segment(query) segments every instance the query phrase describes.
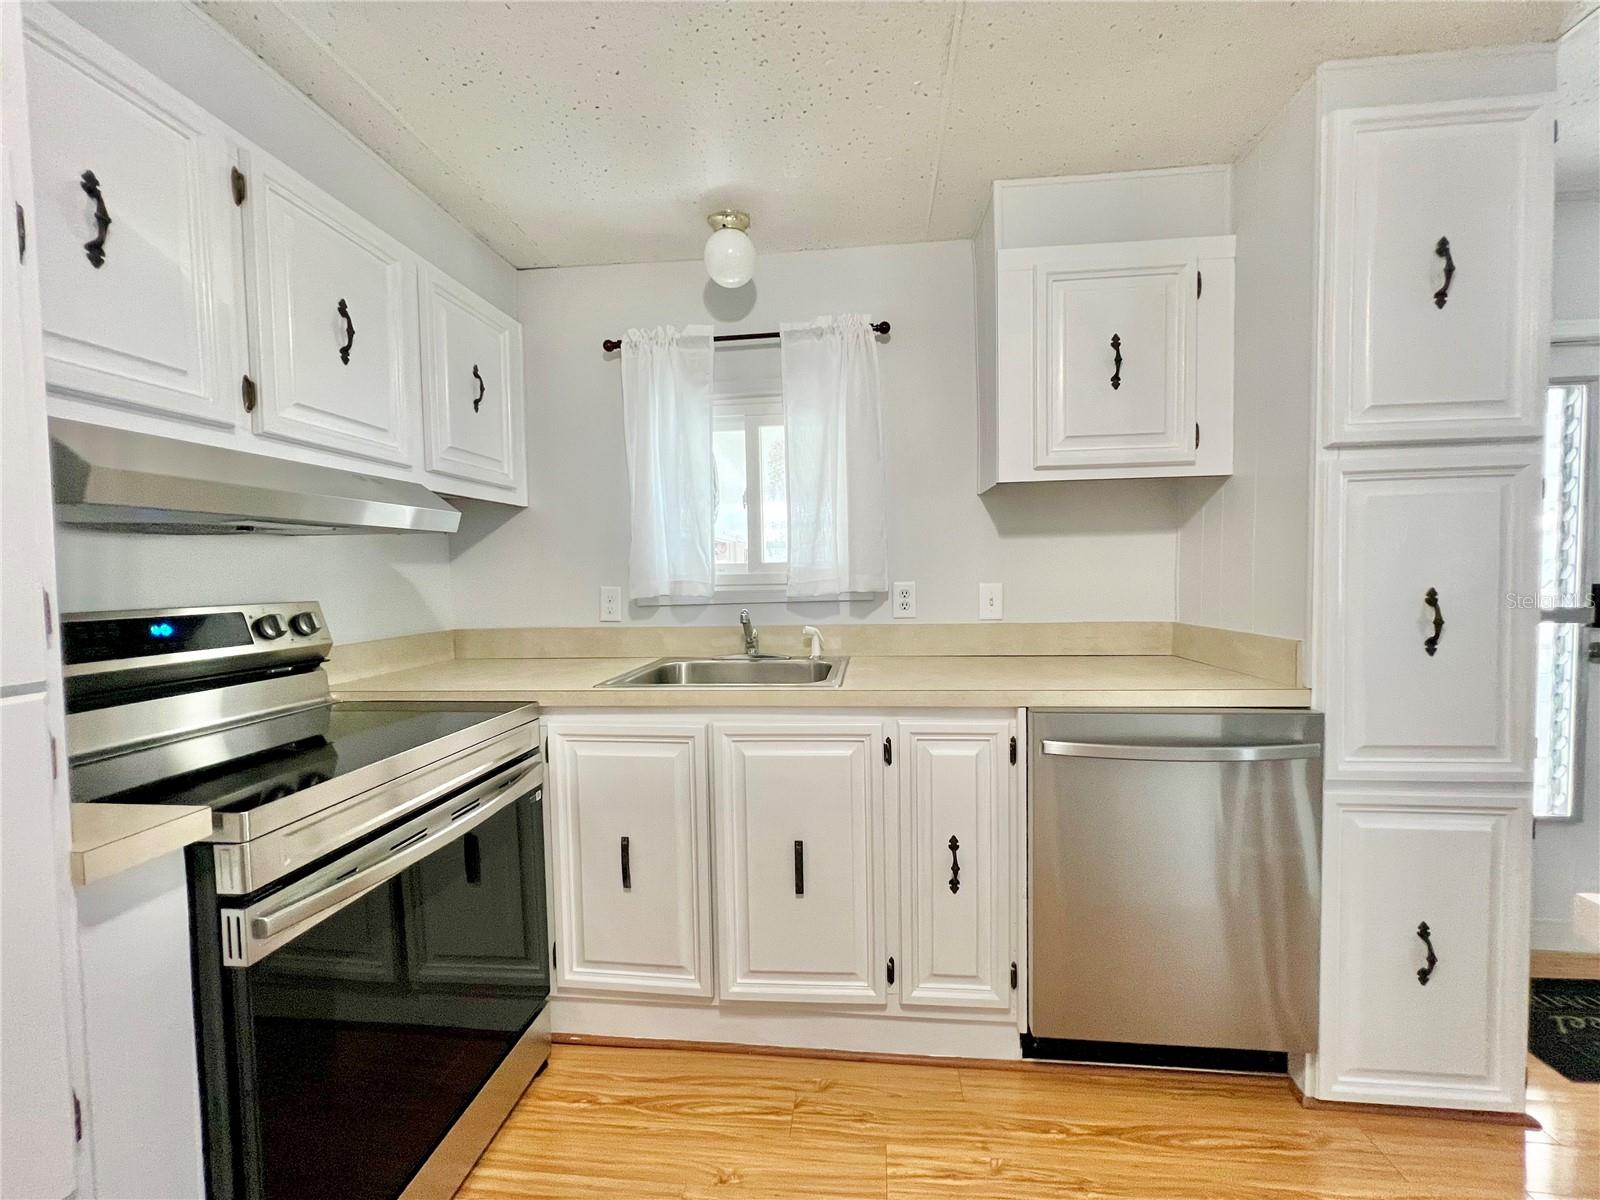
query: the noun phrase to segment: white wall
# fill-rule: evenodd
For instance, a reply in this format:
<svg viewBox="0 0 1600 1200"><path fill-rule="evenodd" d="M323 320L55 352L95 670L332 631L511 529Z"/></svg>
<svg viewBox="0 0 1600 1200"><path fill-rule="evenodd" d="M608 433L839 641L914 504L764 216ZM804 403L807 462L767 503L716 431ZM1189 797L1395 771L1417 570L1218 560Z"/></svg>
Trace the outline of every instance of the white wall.
<svg viewBox="0 0 1600 1200"><path fill-rule="evenodd" d="M67 611L308 598L322 601L336 640L353 641L447 627L453 623L446 539L436 535L279 538L256 536L202 537L112 534L60 529L57 536L61 602ZM445 271L509 312L516 306L516 271L207 17L187 3L67 3L61 8L100 37Z"/></svg>
<svg viewBox="0 0 1600 1200"><path fill-rule="evenodd" d="M449 577L449 550L445 534L323 536L226 535L212 536L123 534L56 527L60 603L65 612L308 599L321 601L335 642L352 642L451 627L453 623Z"/></svg>
<svg viewBox="0 0 1600 1200"><path fill-rule="evenodd" d="M1532 945L1548 949L1586 949L1574 940L1570 926L1574 893L1600 891L1600 691L1594 671L1590 668L1587 762L1591 764L1577 822L1539 822L1533 847ZM1560 193L1556 206L1552 312L1556 320L1600 320L1600 178L1578 178L1576 190ZM1563 143L1570 127L1595 128L1594 80L1600 72L1600 47L1597 43L1597 19L1592 16L1562 39L1557 52L1562 93L1588 96L1586 121L1562 119ZM1595 374L1600 353L1591 347L1564 347L1553 357L1552 372L1558 376ZM1591 486L1600 487L1600 479L1590 479Z"/></svg>
<svg viewBox="0 0 1600 1200"><path fill-rule="evenodd" d="M1179 616L1183 621L1300 639L1307 638L1310 574L1311 426L1314 398L1316 152L1314 84L1307 84L1233 169L1236 258L1234 475L1222 482L1200 480L1188 485L1201 503L1182 529L1179 564Z"/></svg>
<svg viewBox="0 0 1600 1200"><path fill-rule="evenodd" d="M1005 618L1012 620L1171 619L1175 614L1176 532L1182 521L1176 481L1026 484L976 496L974 313L971 243L957 242L761 255L753 285L728 293L709 283L698 261L523 271L518 312L525 330L531 504L524 513L464 501L463 531L451 539L455 618L462 627L595 624L601 584L626 584L629 535L619 364L599 343L634 326L712 322L723 330L773 330L779 321L858 310L892 322L894 332L880 348L890 499L889 558L891 578L918 584L918 620L974 621L979 581L1003 582ZM884 601L755 607L757 622L888 620ZM733 624L738 605L630 607L625 618L632 622ZM718 349L717 371L777 375L775 344Z"/></svg>

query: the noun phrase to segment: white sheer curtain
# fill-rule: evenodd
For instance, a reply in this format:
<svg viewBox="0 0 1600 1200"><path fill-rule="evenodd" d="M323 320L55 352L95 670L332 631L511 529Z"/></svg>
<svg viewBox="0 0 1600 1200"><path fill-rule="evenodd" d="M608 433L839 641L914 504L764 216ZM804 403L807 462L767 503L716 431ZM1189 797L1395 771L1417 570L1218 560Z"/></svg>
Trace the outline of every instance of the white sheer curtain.
<svg viewBox="0 0 1600 1200"><path fill-rule="evenodd" d="M782 388L785 408L789 555L787 597L793 600L834 598L887 592L885 489L877 346L866 315L853 314L780 325Z"/></svg>
<svg viewBox="0 0 1600 1200"><path fill-rule="evenodd" d="M714 475L712 456L712 331L710 326L690 326L681 333L669 326L648 330L629 329L623 339L622 362L625 431L631 495L630 595L633 600L711 599L714 587L713 541Z"/></svg>

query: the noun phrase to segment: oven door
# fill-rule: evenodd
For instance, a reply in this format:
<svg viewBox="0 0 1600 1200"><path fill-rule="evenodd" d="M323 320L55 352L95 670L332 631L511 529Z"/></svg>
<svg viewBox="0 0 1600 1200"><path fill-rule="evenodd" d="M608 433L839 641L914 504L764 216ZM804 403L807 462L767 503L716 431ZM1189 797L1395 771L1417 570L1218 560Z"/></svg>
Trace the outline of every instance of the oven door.
<svg viewBox="0 0 1600 1200"><path fill-rule="evenodd" d="M526 1061L524 1038L548 998L542 826L542 765L515 764L310 874L240 908L221 908L225 1045L232 1092L232 1177L240 1196L282 1198L337 1195L345 1200L395 1198L421 1169L509 1055ZM541 1056L504 1102L514 1103Z"/></svg>

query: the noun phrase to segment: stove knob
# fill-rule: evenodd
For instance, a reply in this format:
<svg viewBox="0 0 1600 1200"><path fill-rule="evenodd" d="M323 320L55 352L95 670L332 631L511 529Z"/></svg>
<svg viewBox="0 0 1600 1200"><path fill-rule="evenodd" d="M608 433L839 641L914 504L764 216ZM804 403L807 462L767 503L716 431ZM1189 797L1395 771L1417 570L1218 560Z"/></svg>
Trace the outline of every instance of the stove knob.
<svg viewBox="0 0 1600 1200"><path fill-rule="evenodd" d="M281 637L287 632L280 616L274 613L269 613L258 618L254 621L252 627L257 635L264 640L275 640Z"/></svg>
<svg viewBox="0 0 1600 1200"><path fill-rule="evenodd" d="M321 627L314 614L308 610L291 616L289 623L290 628L297 636L310 636L316 633Z"/></svg>

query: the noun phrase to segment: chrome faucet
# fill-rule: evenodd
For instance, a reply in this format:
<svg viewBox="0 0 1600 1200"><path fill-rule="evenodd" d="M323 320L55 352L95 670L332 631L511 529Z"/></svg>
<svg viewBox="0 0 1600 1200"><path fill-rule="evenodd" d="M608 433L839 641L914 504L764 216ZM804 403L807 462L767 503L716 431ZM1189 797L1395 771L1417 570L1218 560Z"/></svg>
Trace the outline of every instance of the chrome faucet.
<svg viewBox="0 0 1600 1200"><path fill-rule="evenodd" d="M749 609L742 609L739 617L743 632L744 652L749 657L759 657L759 631L753 626Z"/></svg>

